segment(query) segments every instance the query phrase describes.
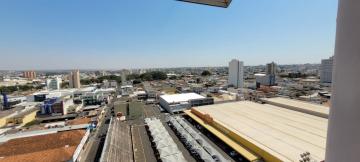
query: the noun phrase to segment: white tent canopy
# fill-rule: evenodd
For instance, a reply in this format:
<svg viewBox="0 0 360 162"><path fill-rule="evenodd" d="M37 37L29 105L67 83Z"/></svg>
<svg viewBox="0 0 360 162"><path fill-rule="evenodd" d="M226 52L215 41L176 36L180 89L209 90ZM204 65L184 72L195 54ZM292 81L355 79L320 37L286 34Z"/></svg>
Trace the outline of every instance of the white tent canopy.
<svg viewBox="0 0 360 162"><path fill-rule="evenodd" d="M186 162L186 161L181 153L180 154L176 154L169 156L163 157L161 158L162 162Z"/></svg>
<svg viewBox="0 0 360 162"><path fill-rule="evenodd" d="M169 121L174 127L181 135L184 138L187 145L191 146L191 149L196 152L200 156L202 160L206 161L216 161L211 157L217 157L218 160L223 162L228 161L230 161L226 159L203 138L199 133L182 118L178 116L172 117L174 116L169 116Z"/></svg>
<svg viewBox="0 0 360 162"><path fill-rule="evenodd" d="M171 137L161 121L159 119L155 118L147 118L146 117L145 122L148 126L151 135L155 144L158 151L160 155L161 160L164 162L186 162L186 161L181 152L178 148L176 144ZM179 124L178 127L182 127Z"/></svg>

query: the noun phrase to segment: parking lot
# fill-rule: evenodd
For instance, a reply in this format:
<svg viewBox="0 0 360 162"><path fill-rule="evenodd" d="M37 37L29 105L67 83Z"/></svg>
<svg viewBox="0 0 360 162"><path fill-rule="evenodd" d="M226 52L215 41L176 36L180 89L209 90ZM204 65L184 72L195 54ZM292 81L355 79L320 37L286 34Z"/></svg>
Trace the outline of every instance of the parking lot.
<svg viewBox="0 0 360 162"><path fill-rule="evenodd" d="M171 137L174 141L186 160L189 162L194 162L199 161L191 152L180 139L176 134L174 130L169 126L166 120L166 115L170 115L165 112L161 112L158 106L151 104L147 105L139 101L136 105L136 109L131 110L127 108L127 110L123 107L123 111L129 112L126 116L130 116L130 110L133 111L133 118L129 118L123 123L129 125L131 129L131 137L134 156L134 162L155 162L159 161L159 155L154 145L151 141L151 137L149 133L146 128L144 121L145 118L156 118L160 119L166 129ZM206 139L208 143L230 161L241 161L239 160L235 160L226 153L224 152L224 148L218 147L220 146L212 142L213 138L209 139L209 135L199 134ZM115 116L116 112L111 115ZM120 109L115 108L115 111Z"/></svg>

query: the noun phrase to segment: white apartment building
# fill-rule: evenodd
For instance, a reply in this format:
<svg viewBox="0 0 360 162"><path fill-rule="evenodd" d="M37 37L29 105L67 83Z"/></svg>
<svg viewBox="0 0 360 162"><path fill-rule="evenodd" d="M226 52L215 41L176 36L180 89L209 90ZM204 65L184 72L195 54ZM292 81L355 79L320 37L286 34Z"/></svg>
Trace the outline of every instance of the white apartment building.
<svg viewBox="0 0 360 162"><path fill-rule="evenodd" d="M50 90L60 90L62 81L62 79L58 77L54 78L48 79L46 81L47 89Z"/></svg>
<svg viewBox="0 0 360 162"><path fill-rule="evenodd" d="M320 82L323 83L331 83L332 81L332 77L333 61L333 57L328 58L330 59L324 59L321 61L320 72Z"/></svg>
<svg viewBox="0 0 360 162"><path fill-rule="evenodd" d="M243 62L236 59L234 59L229 62L229 67L228 84L231 85L232 85L237 88L243 88L244 72Z"/></svg>

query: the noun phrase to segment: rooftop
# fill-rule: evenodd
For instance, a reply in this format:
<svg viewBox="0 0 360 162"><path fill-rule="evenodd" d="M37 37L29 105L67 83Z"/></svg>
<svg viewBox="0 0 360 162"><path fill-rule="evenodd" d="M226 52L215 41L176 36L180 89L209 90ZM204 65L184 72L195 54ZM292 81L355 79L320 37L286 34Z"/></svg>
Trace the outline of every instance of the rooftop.
<svg viewBox="0 0 360 162"><path fill-rule="evenodd" d="M83 117L85 118L77 118L72 120L68 120L65 122L69 125L75 125L84 124L88 124L91 120L91 118Z"/></svg>
<svg viewBox="0 0 360 162"><path fill-rule="evenodd" d="M329 115L329 107L323 106L324 105L315 104L307 102L291 99L280 97L277 97L273 98L261 98L261 100L269 104L282 107L293 109L293 110L311 114L314 115L327 118Z"/></svg>
<svg viewBox="0 0 360 162"><path fill-rule="evenodd" d="M77 146L84 135L86 131L82 130L74 130L70 131L66 131L52 134L43 135L21 138L10 140L0 145L0 157L4 157L0 161L9 162L35 161L39 162L60 161L66 161L70 160Z"/></svg>
<svg viewBox="0 0 360 162"><path fill-rule="evenodd" d="M121 88L133 88L133 86L131 85L125 85L123 86L119 87Z"/></svg>
<svg viewBox="0 0 360 162"><path fill-rule="evenodd" d="M195 93L182 93L184 94L179 94L165 95L161 95L160 98L164 99L166 102L171 103L182 102L186 102L193 99L200 99L205 98L205 97Z"/></svg>
<svg viewBox="0 0 360 162"><path fill-rule="evenodd" d="M58 97L71 94L75 91L77 90L75 89L62 89L60 90L45 90L33 93L33 95L38 95L47 94L53 96L58 96Z"/></svg>
<svg viewBox="0 0 360 162"><path fill-rule="evenodd" d="M213 119L213 120L250 143L271 155L282 161L299 161L301 154L308 151L314 159L319 161L324 160L325 154L326 136L328 119L323 118L267 104L262 104L246 101L242 101L240 102L236 102L204 106L193 108L204 114L209 114Z"/></svg>
<svg viewBox="0 0 360 162"><path fill-rule="evenodd" d="M20 111L24 109L21 107L16 107L14 108L1 111L0 112L0 118L2 118L10 115L18 111Z"/></svg>
<svg viewBox="0 0 360 162"><path fill-rule="evenodd" d="M123 124L119 121L115 119L112 119L108 131L106 139L100 161L106 162L121 161L125 161L132 162L133 160L132 142L131 139L130 127L128 125L124 124Z"/></svg>
<svg viewBox="0 0 360 162"><path fill-rule="evenodd" d="M266 74L261 73L258 73L254 74L254 76L266 76Z"/></svg>

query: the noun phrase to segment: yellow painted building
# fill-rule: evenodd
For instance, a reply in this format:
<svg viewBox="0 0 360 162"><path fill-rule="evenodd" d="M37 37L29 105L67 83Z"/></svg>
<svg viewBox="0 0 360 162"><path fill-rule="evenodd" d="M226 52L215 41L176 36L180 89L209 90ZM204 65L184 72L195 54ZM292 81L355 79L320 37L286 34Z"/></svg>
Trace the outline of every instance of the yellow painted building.
<svg viewBox="0 0 360 162"><path fill-rule="evenodd" d="M31 107L33 108L29 108L14 112L8 115L1 118L0 121L0 127L4 127L10 125L19 125L23 126L30 122L34 121L36 119L36 115L39 110L38 107Z"/></svg>

